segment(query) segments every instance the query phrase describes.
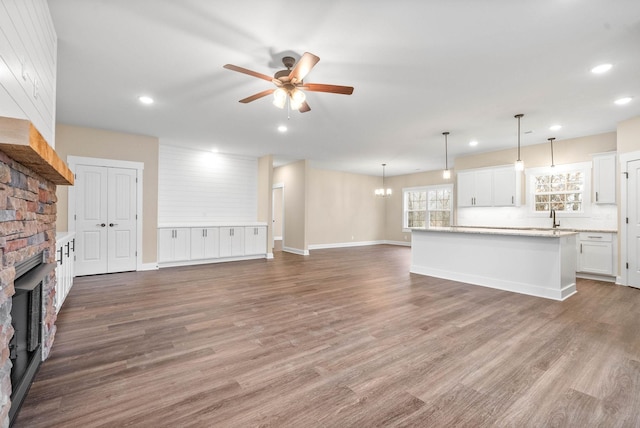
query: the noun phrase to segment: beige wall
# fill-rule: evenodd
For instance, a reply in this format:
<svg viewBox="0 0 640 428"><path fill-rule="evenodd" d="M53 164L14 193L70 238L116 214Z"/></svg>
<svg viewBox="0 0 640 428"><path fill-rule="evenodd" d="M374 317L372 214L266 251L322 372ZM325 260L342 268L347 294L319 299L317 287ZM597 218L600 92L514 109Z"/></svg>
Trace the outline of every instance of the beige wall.
<svg viewBox="0 0 640 428"><path fill-rule="evenodd" d="M158 164L159 142L157 138L61 124L56 125L56 152L65 162L68 155L140 162L144 163L143 180L143 232L142 259L143 263L153 263L157 261ZM58 231L68 231L68 187L59 185L57 189L58 205L58 210L56 227Z"/></svg>
<svg viewBox="0 0 640 428"><path fill-rule="evenodd" d="M389 241L402 242L410 243L411 237L411 232L403 232L403 196L402 192L403 188L447 184L452 184L454 179L444 180L442 177L442 170L436 170L397 176L387 177L386 181L387 187L391 187L393 191L392 196L386 199L386 214L385 239Z"/></svg>
<svg viewBox="0 0 640 428"><path fill-rule="evenodd" d="M267 239L268 253L273 253L273 239L272 216L273 212L272 205L273 168L273 159L271 155L267 155L258 159L258 184L257 188L258 198L258 207L257 220L260 222L266 222L268 226L267 228L268 234Z"/></svg>
<svg viewBox="0 0 640 428"><path fill-rule="evenodd" d="M384 239L384 199L374 196L374 190L382 184L380 177L369 176L337 171L310 168L308 175L308 241L310 245L332 244L339 243L379 241Z"/></svg>
<svg viewBox="0 0 640 428"><path fill-rule="evenodd" d="M640 151L640 116L619 123L617 129L617 141L618 153L627 153L636 151Z"/></svg>
<svg viewBox="0 0 640 428"><path fill-rule="evenodd" d="M601 134L578 138L554 141L554 164L559 165L568 163L587 162L592 161L591 154L612 151L616 151L616 132ZM511 164L515 162L517 155L517 148L504 150L456 158L454 162L455 170L460 170L485 167ZM551 165L551 155L549 142L521 147L521 158L524 162L526 168L547 166Z"/></svg>
<svg viewBox="0 0 640 428"><path fill-rule="evenodd" d="M284 218L283 249L289 248L301 252L308 252L307 224L307 185L308 161L304 160L282 166L274 169L273 182L284 184Z"/></svg>

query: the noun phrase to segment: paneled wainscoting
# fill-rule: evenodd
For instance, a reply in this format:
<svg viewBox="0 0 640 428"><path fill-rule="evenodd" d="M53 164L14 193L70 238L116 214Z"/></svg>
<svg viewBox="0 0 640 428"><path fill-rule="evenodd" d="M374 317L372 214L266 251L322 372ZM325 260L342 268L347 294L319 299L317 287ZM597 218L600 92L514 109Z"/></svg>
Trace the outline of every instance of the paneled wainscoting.
<svg viewBox="0 0 640 428"><path fill-rule="evenodd" d="M378 246L312 251L308 258L280 252L273 261L257 260L78 278L58 318L58 333L50 358L42 365L17 421L16 427L85 427L110 426L197 427L251 427L494 426L533 427L638 426L640 419L640 344L637 325L640 318L640 290L589 280L578 280L578 293L565 303L407 273L411 259L409 247Z"/></svg>

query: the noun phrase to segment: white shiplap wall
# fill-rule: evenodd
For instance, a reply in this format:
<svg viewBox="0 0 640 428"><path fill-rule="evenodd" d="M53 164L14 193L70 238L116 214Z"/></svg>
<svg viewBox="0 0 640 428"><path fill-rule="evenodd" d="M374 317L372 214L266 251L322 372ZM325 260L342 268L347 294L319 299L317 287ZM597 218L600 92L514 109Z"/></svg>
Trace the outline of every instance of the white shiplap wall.
<svg viewBox="0 0 640 428"><path fill-rule="evenodd" d="M257 218L257 186L258 160L255 158L215 153L161 144L159 150L159 179L158 220L159 224L167 223L212 222L254 222Z"/></svg>

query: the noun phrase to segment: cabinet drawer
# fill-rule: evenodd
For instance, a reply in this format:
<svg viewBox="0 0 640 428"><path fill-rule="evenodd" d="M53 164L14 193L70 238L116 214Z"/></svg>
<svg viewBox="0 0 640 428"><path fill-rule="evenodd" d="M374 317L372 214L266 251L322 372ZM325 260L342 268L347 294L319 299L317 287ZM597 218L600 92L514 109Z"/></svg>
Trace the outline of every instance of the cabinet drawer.
<svg viewBox="0 0 640 428"><path fill-rule="evenodd" d="M579 240L582 241L607 242L612 242L612 233L585 232L581 232L579 235Z"/></svg>

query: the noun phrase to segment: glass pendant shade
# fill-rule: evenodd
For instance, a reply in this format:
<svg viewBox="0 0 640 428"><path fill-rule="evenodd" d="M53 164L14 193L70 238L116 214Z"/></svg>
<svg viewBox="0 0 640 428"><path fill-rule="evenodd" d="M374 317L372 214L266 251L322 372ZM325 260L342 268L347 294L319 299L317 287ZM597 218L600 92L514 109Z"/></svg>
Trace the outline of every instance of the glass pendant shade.
<svg viewBox="0 0 640 428"><path fill-rule="evenodd" d="M443 179L450 179L451 177L451 171L449 169L445 169L443 172Z"/></svg>
<svg viewBox="0 0 640 428"><path fill-rule="evenodd" d="M524 162L521 160L516 160L515 163L515 170L518 171L524 171Z"/></svg>
<svg viewBox="0 0 640 428"><path fill-rule="evenodd" d="M297 89L293 89L290 94L291 104L291 109L296 110L298 110L306 100L306 95L301 91Z"/></svg>

